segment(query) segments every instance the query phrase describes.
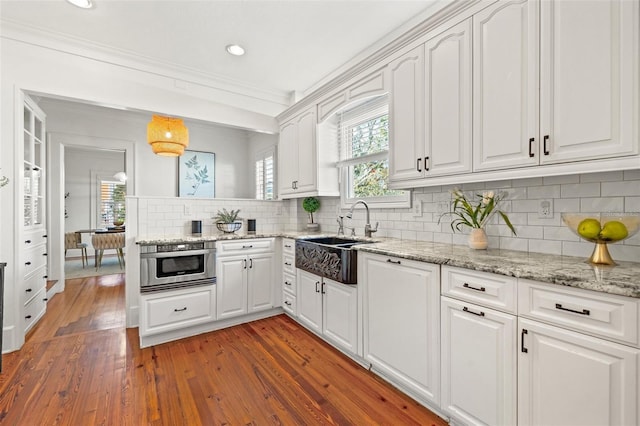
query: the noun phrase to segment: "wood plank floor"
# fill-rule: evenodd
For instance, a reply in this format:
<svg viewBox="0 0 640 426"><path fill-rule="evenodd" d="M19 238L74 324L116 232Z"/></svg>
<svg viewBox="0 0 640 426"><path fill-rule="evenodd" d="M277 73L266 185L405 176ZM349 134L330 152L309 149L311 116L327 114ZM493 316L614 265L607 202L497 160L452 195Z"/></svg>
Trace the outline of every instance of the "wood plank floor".
<svg viewBox="0 0 640 426"><path fill-rule="evenodd" d="M3 355L3 371L0 375L0 425L170 425L314 425L318 424L363 425L442 425L446 422L339 353L284 315L144 349L139 349L137 329L125 329L124 274L67 280L65 293L58 294L49 302L47 314L27 337L27 341L20 351Z"/></svg>

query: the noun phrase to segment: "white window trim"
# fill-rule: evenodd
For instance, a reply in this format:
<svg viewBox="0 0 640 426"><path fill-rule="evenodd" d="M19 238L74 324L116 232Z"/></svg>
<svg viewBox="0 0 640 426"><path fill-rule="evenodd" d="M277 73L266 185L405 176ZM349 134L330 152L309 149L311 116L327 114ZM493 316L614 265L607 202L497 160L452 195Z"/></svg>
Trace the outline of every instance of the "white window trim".
<svg viewBox="0 0 640 426"><path fill-rule="evenodd" d="M270 156L273 158L273 198L269 200L265 199L261 199L260 201L273 201L278 199L277 188L278 188L277 183L278 176L277 175L277 155L276 146L272 146L270 147L256 152L253 164L254 172L254 199L257 192L257 188L255 186L257 180L257 176L255 176L255 166L256 162L260 160L264 161L264 159Z"/></svg>
<svg viewBox="0 0 640 426"><path fill-rule="evenodd" d="M371 161L388 160L389 156L389 151L387 151L370 154L338 161L336 164L339 170L340 202L342 209L348 208L361 198L346 196L352 191L349 187L349 167L358 164ZM388 112L388 98L384 96L369 101L365 104L355 107L348 111L343 112L343 116L339 123L337 131L340 135L340 151L344 150L342 133L345 126L360 122L370 116L382 115ZM372 197L366 197L362 198L370 208L411 208L411 190L406 190L400 195L394 196Z"/></svg>

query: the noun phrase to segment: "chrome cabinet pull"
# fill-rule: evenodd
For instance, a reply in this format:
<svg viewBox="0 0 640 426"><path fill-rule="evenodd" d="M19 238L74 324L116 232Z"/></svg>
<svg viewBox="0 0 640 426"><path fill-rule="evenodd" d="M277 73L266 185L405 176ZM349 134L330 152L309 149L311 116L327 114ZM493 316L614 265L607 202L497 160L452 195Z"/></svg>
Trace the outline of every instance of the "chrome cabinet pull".
<svg viewBox="0 0 640 426"><path fill-rule="evenodd" d="M584 309L581 311L571 309L563 307L562 304L556 303L555 306L556 309L574 313L582 315L589 316L590 314L590 310L586 309Z"/></svg>
<svg viewBox="0 0 640 426"><path fill-rule="evenodd" d="M529 157L534 157L533 146L533 144L535 140L535 138L530 138L529 141Z"/></svg>
<svg viewBox="0 0 640 426"><path fill-rule="evenodd" d="M523 328L521 332L521 352L526 353L528 353L528 349L525 346L524 337L527 333L528 335L528 330Z"/></svg>
<svg viewBox="0 0 640 426"><path fill-rule="evenodd" d="M478 313L479 312L475 312L469 309L465 306L464 308L463 306L463 311L477 316L484 317L485 315L485 313L481 311Z"/></svg>
<svg viewBox="0 0 640 426"><path fill-rule="evenodd" d="M466 288L477 291L484 292L486 291L485 287L474 287L468 284L469 283L465 283L464 282L463 287Z"/></svg>
<svg viewBox="0 0 640 426"><path fill-rule="evenodd" d="M174 312L179 312L186 311L187 309L187 307L184 307L180 309L176 308L174 308Z"/></svg>

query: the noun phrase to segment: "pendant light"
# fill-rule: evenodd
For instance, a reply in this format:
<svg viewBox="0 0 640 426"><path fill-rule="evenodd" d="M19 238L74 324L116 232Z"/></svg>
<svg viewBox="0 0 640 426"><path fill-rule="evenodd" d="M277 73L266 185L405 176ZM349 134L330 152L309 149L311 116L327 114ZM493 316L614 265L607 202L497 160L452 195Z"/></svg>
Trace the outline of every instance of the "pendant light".
<svg viewBox="0 0 640 426"><path fill-rule="evenodd" d="M149 122L147 132L148 142L151 146L154 153L158 155L167 156L178 156L182 155L189 142L188 130L181 119L166 117L153 114L151 122Z"/></svg>

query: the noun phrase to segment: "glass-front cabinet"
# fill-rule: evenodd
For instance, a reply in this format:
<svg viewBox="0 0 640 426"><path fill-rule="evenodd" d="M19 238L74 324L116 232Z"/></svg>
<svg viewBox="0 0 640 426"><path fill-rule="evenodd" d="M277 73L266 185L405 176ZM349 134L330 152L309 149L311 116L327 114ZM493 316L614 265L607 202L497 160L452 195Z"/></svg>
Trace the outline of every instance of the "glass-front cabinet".
<svg viewBox="0 0 640 426"><path fill-rule="evenodd" d="M23 164L24 222L24 226L27 228L43 224L45 204L45 182L44 177L45 147L44 143L45 133L45 124L44 113L27 97L24 104L24 128L23 132L24 150Z"/></svg>

